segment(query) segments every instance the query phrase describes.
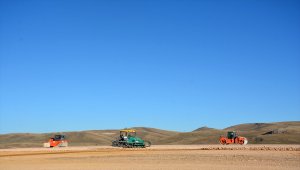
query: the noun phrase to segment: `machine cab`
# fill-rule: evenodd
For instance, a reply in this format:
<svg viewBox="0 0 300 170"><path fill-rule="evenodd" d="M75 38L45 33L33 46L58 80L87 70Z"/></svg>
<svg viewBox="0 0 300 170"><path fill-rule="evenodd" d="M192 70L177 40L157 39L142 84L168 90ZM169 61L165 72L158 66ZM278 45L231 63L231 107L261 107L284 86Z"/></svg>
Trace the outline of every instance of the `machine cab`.
<svg viewBox="0 0 300 170"><path fill-rule="evenodd" d="M237 135L235 131L229 131L227 134L227 138L229 139L233 139L237 137Z"/></svg>
<svg viewBox="0 0 300 170"><path fill-rule="evenodd" d="M55 135L53 139L52 137L53 141L61 141L66 139L65 135Z"/></svg>
<svg viewBox="0 0 300 170"><path fill-rule="evenodd" d="M130 137L135 137L136 135L136 131L133 129L123 129L125 130L120 130L120 137L121 139L125 139L125 140L129 138Z"/></svg>

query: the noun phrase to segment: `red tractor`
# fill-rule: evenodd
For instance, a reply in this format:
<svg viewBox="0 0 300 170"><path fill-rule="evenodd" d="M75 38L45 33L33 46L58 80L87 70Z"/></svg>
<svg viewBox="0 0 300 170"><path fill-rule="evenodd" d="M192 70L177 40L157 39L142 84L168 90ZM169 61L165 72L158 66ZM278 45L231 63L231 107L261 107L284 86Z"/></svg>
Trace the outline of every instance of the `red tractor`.
<svg viewBox="0 0 300 170"><path fill-rule="evenodd" d="M44 143L44 147L67 147L68 145L68 141L66 139L65 135L55 135L52 139L51 137L47 143Z"/></svg>
<svg viewBox="0 0 300 170"><path fill-rule="evenodd" d="M230 131L227 133L227 137L222 136L221 135L219 140L220 144L225 145L226 143L226 145L235 143L236 144L246 145L248 142L247 138L236 135L238 134L234 131Z"/></svg>

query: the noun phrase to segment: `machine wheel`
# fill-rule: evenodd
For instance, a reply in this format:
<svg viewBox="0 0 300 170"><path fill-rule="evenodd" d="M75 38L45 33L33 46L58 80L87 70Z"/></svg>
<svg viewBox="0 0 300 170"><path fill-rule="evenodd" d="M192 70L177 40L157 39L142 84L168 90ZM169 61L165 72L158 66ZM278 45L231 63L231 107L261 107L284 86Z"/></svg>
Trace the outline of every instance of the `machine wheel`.
<svg viewBox="0 0 300 170"><path fill-rule="evenodd" d="M246 145L248 142L247 138L244 138L244 141L242 145Z"/></svg>
<svg viewBox="0 0 300 170"><path fill-rule="evenodd" d="M58 147L68 147L68 142L62 142L58 144Z"/></svg>
<svg viewBox="0 0 300 170"><path fill-rule="evenodd" d="M223 145L227 144L226 141L226 139L222 138L219 140L219 143Z"/></svg>
<svg viewBox="0 0 300 170"><path fill-rule="evenodd" d="M150 147L151 146L151 142L149 141L145 141L144 143L145 147Z"/></svg>
<svg viewBox="0 0 300 170"><path fill-rule="evenodd" d="M133 146L133 145L125 143L125 144L122 145L123 148L132 148Z"/></svg>
<svg viewBox="0 0 300 170"><path fill-rule="evenodd" d="M113 141L112 144L113 147L117 147L118 146L118 142L117 141Z"/></svg>

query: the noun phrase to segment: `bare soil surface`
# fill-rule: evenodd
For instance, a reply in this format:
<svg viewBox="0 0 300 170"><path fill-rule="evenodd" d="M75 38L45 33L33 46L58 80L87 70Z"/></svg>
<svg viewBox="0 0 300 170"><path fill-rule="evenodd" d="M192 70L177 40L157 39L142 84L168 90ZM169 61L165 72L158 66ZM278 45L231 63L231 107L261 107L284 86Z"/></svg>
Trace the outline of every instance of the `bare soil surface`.
<svg viewBox="0 0 300 170"><path fill-rule="evenodd" d="M250 169L265 169L263 170L274 169L300 169L300 145L248 145L244 146L238 145L230 145L226 146L218 145L156 145L149 148L141 148L137 149L125 148L114 148L109 146L81 147L51 148L30 148L0 149L0 169L3 170L53 170L51 169L60 170L70 169L75 170L116 170L120 169L125 170L135 170L162 169L170 170L176 169L180 170L207 169Z"/></svg>

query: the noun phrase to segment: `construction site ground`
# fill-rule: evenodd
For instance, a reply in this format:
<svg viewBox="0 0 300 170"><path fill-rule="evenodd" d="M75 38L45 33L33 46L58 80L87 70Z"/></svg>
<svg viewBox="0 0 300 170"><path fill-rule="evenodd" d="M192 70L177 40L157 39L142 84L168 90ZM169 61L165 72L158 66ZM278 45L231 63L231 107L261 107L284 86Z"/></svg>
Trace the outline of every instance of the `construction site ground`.
<svg viewBox="0 0 300 170"><path fill-rule="evenodd" d="M247 170L260 169L269 170L295 169L300 170L300 145L247 145L243 146L239 145L155 145L148 148L117 148L109 146L86 146L58 148L24 148L0 149L0 170L55 170L63 170L67 169L78 170L145 170L151 169L168 170L219 169L243 169Z"/></svg>

